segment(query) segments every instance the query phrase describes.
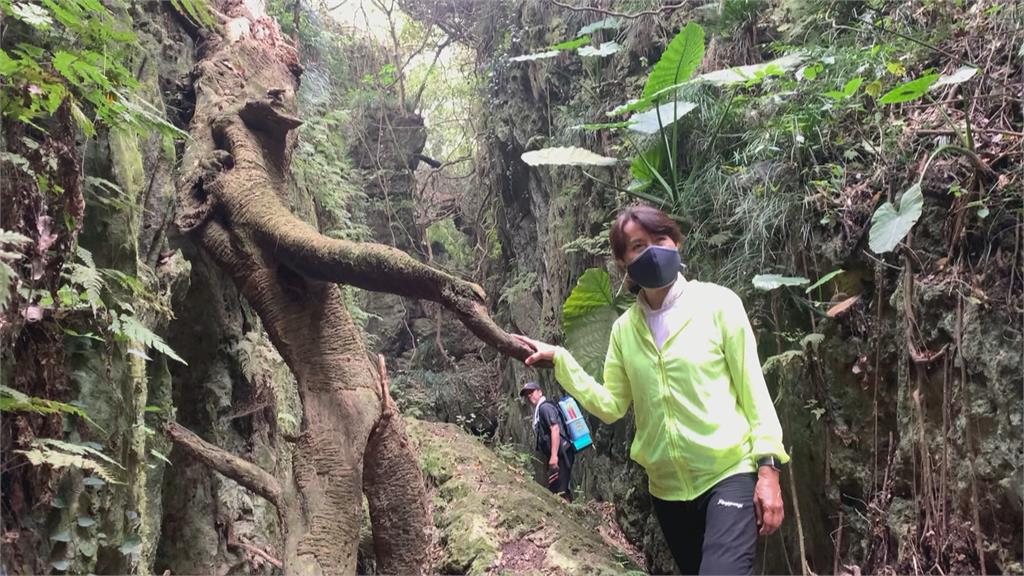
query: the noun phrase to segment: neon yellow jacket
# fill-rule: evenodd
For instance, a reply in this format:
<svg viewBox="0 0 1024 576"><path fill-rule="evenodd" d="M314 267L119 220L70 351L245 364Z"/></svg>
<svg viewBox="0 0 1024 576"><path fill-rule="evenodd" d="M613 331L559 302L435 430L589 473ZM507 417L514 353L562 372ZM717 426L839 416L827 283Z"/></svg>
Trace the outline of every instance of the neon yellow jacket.
<svg viewBox="0 0 1024 576"><path fill-rule="evenodd" d="M629 456L648 471L650 493L663 500L692 500L723 479L734 474L755 471L757 456L774 455L784 463L789 460L782 443L782 430L763 376L753 332L740 297L727 288L709 283L686 280L676 305L684 307L682 325L674 328L659 352L638 303L633 305L614 323L604 366L603 386L588 375L566 349L558 348L553 359L557 381L587 410L609 424L623 417L632 402L637 428Z"/></svg>

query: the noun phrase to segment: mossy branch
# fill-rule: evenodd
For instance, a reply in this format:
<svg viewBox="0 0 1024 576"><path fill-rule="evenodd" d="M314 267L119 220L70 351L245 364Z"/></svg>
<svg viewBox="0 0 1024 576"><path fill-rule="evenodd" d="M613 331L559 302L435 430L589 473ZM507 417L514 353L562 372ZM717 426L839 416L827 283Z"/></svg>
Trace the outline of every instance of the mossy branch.
<svg viewBox="0 0 1024 576"><path fill-rule="evenodd" d="M168 422L164 427L164 432L172 442L183 450L191 457L241 485L272 503L281 515L285 513L285 504L282 486L273 476L261 468L218 447L205 441L184 427L174 422Z"/></svg>

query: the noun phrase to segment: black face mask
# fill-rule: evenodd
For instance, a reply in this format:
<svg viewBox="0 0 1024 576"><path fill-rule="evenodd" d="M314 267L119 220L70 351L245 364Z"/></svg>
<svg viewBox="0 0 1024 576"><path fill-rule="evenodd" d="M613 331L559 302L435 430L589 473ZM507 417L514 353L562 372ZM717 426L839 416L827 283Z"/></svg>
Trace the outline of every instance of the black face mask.
<svg viewBox="0 0 1024 576"><path fill-rule="evenodd" d="M665 287L675 281L681 268L681 258L677 249L653 245L649 245L643 252L627 265L627 271L630 278L638 285L643 288L654 289Z"/></svg>

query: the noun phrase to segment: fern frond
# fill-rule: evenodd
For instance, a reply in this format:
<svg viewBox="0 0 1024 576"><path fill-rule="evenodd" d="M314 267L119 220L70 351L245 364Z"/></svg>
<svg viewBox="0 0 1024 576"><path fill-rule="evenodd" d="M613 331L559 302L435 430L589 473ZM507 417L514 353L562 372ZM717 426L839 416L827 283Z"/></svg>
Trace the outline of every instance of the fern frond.
<svg viewBox="0 0 1024 576"><path fill-rule="evenodd" d="M91 472L110 484L123 484L112 471L102 464L86 456L71 454L43 446L38 446L29 450L17 450L16 452L24 455L30 463L36 466L45 464L57 469L72 467Z"/></svg>
<svg viewBox="0 0 1024 576"><path fill-rule="evenodd" d="M86 444L80 444L49 438L38 438L33 441L33 447L48 448L62 451L71 454L85 457L94 456L122 470L125 468L118 462L98 449Z"/></svg>
<svg viewBox="0 0 1024 576"><path fill-rule="evenodd" d="M23 245L31 242L31 239L19 233L11 231L0 229L0 244L6 244Z"/></svg>
<svg viewBox="0 0 1024 576"><path fill-rule="evenodd" d="M138 342L148 348L152 348L174 360L186 365L188 364L160 337L154 333L135 317L129 315L121 314L117 322L112 325L112 329L117 333L120 338Z"/></svg>
<svg viewBox="0 0 1024 576"><path fill-rule="evenodd" d="M77 247L77 254L83 265L76 264L72 266L70 279L73 284L83 287L94 315L97 309L103 308L103 303L101 297L101 292L105 285L103 280L97 268L90 252L82 247Z"/></svg>
<svg viewBox="0 0 1024 576"><path fill-rule="evenodd" d="M82 418L87 422L102 432L106 432L80 408L69 404L53 400L29 396L17 390L4 386L0 386L0 412L30 412L43 415L61 413L74 415Z"/></svg>

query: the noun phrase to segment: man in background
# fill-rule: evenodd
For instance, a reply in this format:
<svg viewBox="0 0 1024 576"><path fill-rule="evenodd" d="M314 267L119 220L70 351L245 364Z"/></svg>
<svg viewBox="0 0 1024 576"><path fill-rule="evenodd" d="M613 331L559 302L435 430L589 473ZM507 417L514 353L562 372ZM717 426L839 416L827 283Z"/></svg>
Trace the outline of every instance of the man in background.
<svg viewBox="0 0 1024 576"><path fill-rule="evenodd" d="M533 424L536 440L536 449L543 459L547 458L547 481L549 490L560 495L568 501L572 501L570 482L571 472L574 461L575 453L558 406L553 401L546 399L539 385L532 381L526 383L520 391L520 397L525 399L534 407Z"/></svg>

